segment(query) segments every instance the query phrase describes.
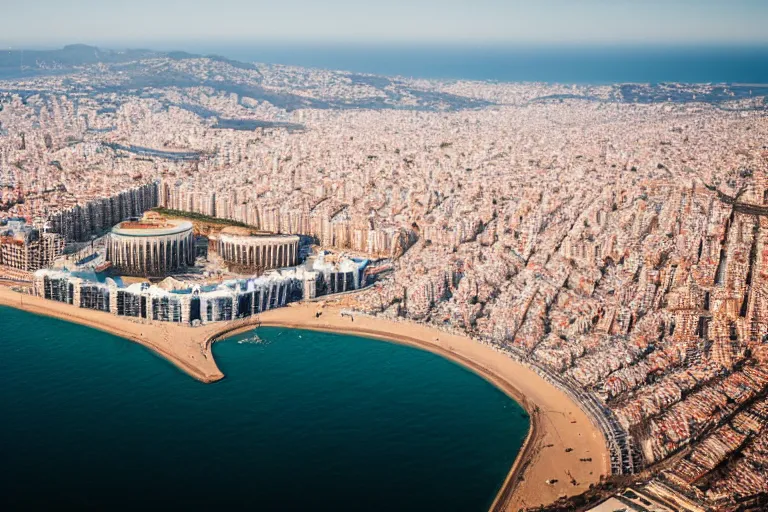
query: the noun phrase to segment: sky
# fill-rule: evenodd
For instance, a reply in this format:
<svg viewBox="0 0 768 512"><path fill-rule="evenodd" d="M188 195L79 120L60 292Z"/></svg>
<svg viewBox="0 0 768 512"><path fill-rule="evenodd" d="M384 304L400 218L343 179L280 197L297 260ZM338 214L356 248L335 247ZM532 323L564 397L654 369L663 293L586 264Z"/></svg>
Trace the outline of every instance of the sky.
<svg viewBox="0 0 768 512"><path fill-rule="evenodd" d="M768 44L768 0L376 0L0 0L2 19L0 46L44 47L75 43L94 44L109 47L136 46L149 47L150 43L217 42L255 42L260 41L344 43L425 43L429 44L498 43L540 45L597 44Z"/></svg>

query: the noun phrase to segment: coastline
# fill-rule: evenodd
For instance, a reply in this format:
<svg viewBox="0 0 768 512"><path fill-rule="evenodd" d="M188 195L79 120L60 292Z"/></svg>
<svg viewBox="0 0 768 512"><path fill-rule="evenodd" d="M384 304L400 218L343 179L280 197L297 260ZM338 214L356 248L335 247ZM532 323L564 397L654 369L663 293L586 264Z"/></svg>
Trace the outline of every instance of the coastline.
<svg viewBox="0 0 768 512"><path fill-rule="evenodd" d="M534 405L521 392L502 377L458 354L414 338L376 331L354 328L311 326L304 323L293 323L271 320L260 322L261 327L281 327L339 334L346 334L409 346L433 353L451 361L478 375L509 396L525 410L529 418L529 429L516 457L489 510L491 512L514 510L517 485L523 476L533 454L535 443L540 435L539 414ZM253 325L233 328L210 340L209 344L226 339L239 333L253 330Z"/></svg>
<svg viewBox="0 0 768 512"><path fill-rule="evenodd" d="M530 420L529 432L491 507L492 511L516 511L521 508L551 504L559 498L579 494L600 481L601 476L610 476L610 458L604 437L583 411L564 393L530 369L504 354L464 336L445 332L436 328L408 322L399 322L356 314L353 321L349 315L341 316L341 307L326 303L296 303L283 308L268 311L259 315L260 326L295 328L348 334L408 345L437 354L481 376L521 405L528 412ZM255 326L230 326L210 338L209 344ZM591 458L592 462L581 462L581 458ZM546 484L549 479L557 479L554 484ZM319 319L314 315L322 311Z"/></svg>
<svg viewBox="0 0 768 512"><path fill-rule="evenodd" d="M136 322L104 312L79 308L69 305L14 291L0 285L0 306L7 306L36 314L55 318L104 331L140 344L155 353L195 379L205 383L211 383L222 379L224 375L217 367L210 351L201 350L199 345L193 338L196 329L189 327L142 323Z"/></svg>
<svg viewBox="0 0 768 512"><path fill-rule="evenodd" d="M298 303L265 312L256 317L224 324L211 324L195 328L184 326L137 322L103 312L83 309L16 292L0 285L0 304L34 313L57 318L102 330L141 344L166 359L197 380L208 383L222 379L224 375L217 366L212 353L213 343L243 331L265 326L303 329L348 334L411 346L434 353L464 367L485 379L520 404L528 413L530 421L529 431L491 507L492 511L511 510L549 504L561 497L579 494L610 473L609 453L604 438L582 410L561 391L528 368L505 355L466 337L409 322L400 322L359 315L341 315L341 307L327 303ZM552 478L558 481L552 484L545 483ZM588 463L579 459L592 458Z"/></svg>

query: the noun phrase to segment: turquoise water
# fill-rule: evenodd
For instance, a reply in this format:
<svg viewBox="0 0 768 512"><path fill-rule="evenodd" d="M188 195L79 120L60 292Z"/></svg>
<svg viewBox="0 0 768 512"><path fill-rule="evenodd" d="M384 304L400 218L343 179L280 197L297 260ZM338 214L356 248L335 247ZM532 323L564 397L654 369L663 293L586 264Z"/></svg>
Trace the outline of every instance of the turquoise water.
<svg viewBox="0 0 768 512"><path fill-rule="evenodd" d="M0 376L0 451L5 475L0 481L0 505L5 510L75 507L79 509L113 510L168 506L198 510L240 509L261 510L486 510L518 452L528 428L528 417L516 403L475 374L432 354L407 347L350 336L275 328L259 328L260 344L251 331L214 345L214 355L227 378L213 385L200 384L141 346L99 331L0 306Z"/></svg>
<svg viewBox="0 0 768 512"><path fill-rule="evenodd" d="M768 84L768 45L742 46L685 45L529 46L484 45L463 44L459 45L372 45L256 43L232 44L190 41L170 47L161 43L145 43L148 47L165 50L183 50L201 53L214 53L245 62L273 63L378 74L437 79L495 80L504 82L531 81L592 84L681 82L686 83L751 83Z"/></svg>

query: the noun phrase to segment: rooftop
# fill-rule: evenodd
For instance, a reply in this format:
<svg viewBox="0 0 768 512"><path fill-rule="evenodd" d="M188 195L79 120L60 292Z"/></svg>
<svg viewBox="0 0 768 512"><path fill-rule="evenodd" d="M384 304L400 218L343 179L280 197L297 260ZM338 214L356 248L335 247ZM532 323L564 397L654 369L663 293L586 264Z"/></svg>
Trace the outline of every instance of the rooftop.
<svg viewBox="0 0 768 512"><path fill-rule="evenodd" d="M280 241L284 242L291 241L298 241L299 239L298 235L278 234L247 228L239 227L226 227L219 234L219 239L249 239L263 241Z"/></svg>
<svg viewBox="0 0 768 512"><path fill-rule="evenodd" d="M133 236L137 237L169 235L181 233L192 230L192 223L187 221L168 219L155 215L150 212L140 219L133 219L122 222L112 228L112 233L123 236Z"/></svg>

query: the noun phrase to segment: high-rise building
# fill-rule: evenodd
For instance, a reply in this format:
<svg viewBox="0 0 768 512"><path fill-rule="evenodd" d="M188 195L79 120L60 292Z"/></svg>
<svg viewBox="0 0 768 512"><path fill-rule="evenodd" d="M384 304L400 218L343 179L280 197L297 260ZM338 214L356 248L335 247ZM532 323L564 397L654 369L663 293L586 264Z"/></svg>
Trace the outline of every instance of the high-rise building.
<svg viewBox="0 0 768 512"><path fill-rule="evenodd" d="M58 234L43 232L26 224L25 219L12 219L4 226L0 226L0 264L12 268L29 272L50 266L56 257L63 253L65 244L64 238Z"/></svg>

